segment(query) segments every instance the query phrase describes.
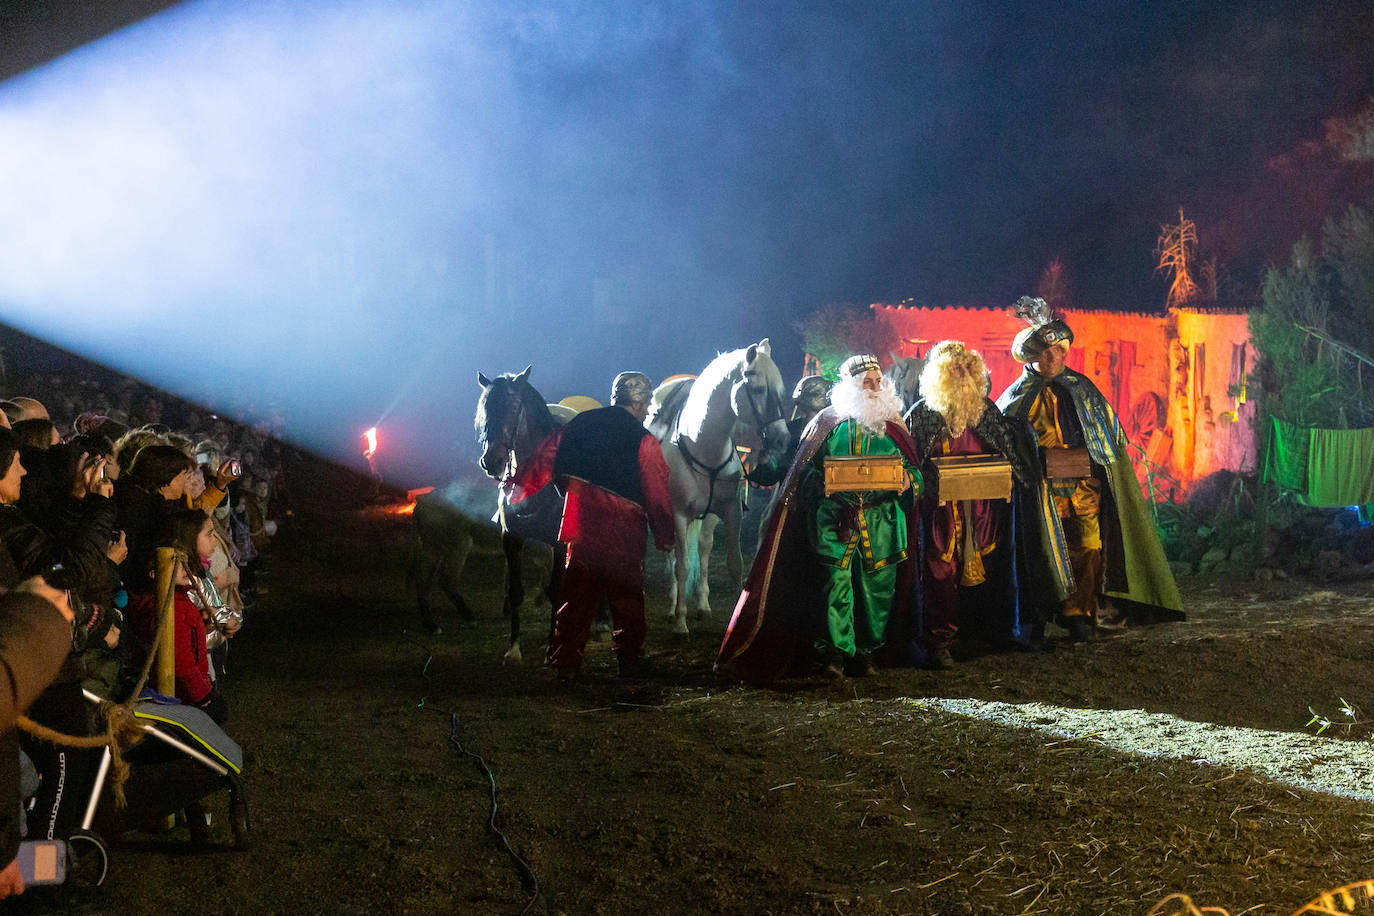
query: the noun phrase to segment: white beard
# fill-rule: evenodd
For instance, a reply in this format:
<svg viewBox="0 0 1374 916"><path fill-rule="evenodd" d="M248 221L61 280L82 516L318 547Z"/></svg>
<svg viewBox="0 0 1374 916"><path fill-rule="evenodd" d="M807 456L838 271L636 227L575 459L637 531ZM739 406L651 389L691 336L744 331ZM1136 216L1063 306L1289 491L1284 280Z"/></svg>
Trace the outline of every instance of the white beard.
<svg viewBox="0 0 1374 916"><path fill-rule="evenodd" d="M885 436L887 421L902 422L901 411L902 403L889 379L884 378L880 390L872 397L861 388L859 380L851 378L842 380L834 386L831 395L832 406L840 416L855 420L863 430L873 436Z"/></svg>

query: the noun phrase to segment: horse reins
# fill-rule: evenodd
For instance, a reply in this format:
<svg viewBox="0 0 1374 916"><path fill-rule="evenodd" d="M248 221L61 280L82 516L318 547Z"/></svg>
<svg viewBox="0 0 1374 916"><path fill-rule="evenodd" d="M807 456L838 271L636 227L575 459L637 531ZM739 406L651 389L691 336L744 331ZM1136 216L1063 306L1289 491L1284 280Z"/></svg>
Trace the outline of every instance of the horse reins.
<svg viewBox="0 0 1374 916"><path fill-rule="evenodd" d="M733 437L731 441L731 450L724 461L713 468L705 464L691 454L685 441L680 433L674 436L674 441L688 465L700 469L708 476L708 498L706 502L706 507L696 520L701 522L710 511L714 499L714 489L718 476L730 463L735 456Z"/></svg>
<svg viewBox="0 0 1374 916"><path fill-rule="evenodd" d="M526 409L524 399L519 393L514 392L518 408L515 421L510 428L510 434L507 441L501 443L507 448L507 457L505 465L502 470L501 482L505 483L512 479L517 471L516 444L520 435L520 428L525 421Z"/></svg>
<svg viewBox="0 0 1374 916"><path fill-rule="evenodd" d="M673 441L689 466L698 469L708 477L708 496L706 507L696 520L701 522L709 512L714 500L714 489L718 476L736 456L736 446L732 435L730 442L730 449L725 460L714 468L706 464L692 454L681 434L678 430L673 437ZM746 380L744 386L745 393L758 425L757 429L761 442L765 439L764 433L767 425L759 408L753 391ZM771 388L767 388L766 404L775 402L778 409L778 418L781 419L781 402Z"/></svg>
<svg viewBox="0 0 1374 916"><path fill-rule="evenodd" d="M745 392L751 409L758 423L759 440L764 441L764 431L771 421L764 422L763 414L759 409L752 388L745 382ZM771 387L765 386L767 393L764 406L777 406L777 419L783 419L781 401Z"/></svg>

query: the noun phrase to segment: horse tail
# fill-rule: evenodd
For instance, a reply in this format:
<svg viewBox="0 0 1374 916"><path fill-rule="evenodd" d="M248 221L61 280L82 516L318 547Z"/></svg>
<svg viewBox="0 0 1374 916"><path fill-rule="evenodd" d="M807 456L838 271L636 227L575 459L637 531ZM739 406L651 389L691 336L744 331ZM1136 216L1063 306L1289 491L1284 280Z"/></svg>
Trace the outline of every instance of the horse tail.
<svg viewBox="0 0 1374 916"><path fill-rule="evenodd" d="M678 376L664 382L655 389L651 409L645 424L648 429L661 443L673 434L679 417L685 405L695 378L691 376Z"/></svg>

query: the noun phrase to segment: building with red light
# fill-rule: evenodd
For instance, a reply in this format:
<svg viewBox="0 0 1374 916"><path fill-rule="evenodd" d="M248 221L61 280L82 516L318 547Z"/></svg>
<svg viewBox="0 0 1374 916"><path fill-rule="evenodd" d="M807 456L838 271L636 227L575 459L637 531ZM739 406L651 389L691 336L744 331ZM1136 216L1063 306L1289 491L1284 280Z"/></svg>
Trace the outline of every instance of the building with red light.
<svg viewBox="0 0 1374 916"><path fill-rule="evenodd" d="M1164 314L1071 310L1061 313L1076 334L1067 364L1091 378L1116 410L1132 445L1138 476L1162 498L1182 499L1191 483L1218 469L1253 471L1257 465L1252 408L1246 398L1246 375L1255 356L1248 325L1248 309L1211 303L1174 307ZM1021 365L1011 356L1010 342L1025 325L1005 308L875 304L871 306L881 337L890 341L889 352L896 357L922 357L940 340L957 339L982 353L991 375L994 398L1021 373Z"/></svg>

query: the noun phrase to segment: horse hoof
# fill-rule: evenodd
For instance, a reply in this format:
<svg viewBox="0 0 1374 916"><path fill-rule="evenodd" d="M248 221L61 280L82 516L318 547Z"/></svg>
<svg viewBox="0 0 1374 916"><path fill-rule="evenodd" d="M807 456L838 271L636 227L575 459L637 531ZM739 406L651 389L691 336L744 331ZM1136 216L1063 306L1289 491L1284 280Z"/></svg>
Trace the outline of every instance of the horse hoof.
<svg viewBox="0 0 1374 916"><path fill-rule="evenodd" d="M522 664L522 655L518 644L512 644L503 656L502 661L503 665L510 667L518 666Z"/></svg>
<svg viewBox="0 0 1374 916"><path fill-rule="evenodd" d="M688 635L689 632L685 616L680 617L675 617L672 633L676 635Z"/></svg>

